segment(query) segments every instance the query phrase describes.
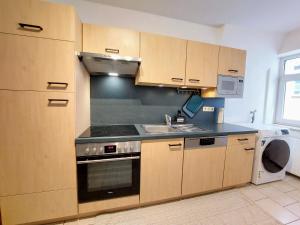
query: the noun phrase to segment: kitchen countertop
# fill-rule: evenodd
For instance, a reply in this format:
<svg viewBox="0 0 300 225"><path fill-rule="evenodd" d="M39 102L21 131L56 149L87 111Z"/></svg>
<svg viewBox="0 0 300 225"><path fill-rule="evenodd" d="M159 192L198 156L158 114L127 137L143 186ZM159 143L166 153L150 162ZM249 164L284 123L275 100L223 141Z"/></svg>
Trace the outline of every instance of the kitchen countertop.
<svg viewBox="0 0 300 225"><path fill-rule="evenodd" d="M76 144L93 143L109 142L130 141L135 141L148 140L159 139L182 138L197 137L220 136L225 136L229 135L240 134L257 133L258 131L254 129L232 124L225 123L221 124L194 124L203 129L203 131L195 132L187 132L167 133L153 134L145 133L143 129L141 124L134 124L140 135L123 136L101 137L90 137L86 138L80 137L76 138L75 142Z"/></svg>

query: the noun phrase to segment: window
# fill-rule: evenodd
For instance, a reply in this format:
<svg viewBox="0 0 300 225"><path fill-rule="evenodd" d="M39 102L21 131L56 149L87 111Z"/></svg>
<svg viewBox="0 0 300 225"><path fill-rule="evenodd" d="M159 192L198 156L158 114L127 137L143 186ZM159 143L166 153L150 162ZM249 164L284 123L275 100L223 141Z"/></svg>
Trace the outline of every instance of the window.
<svg viewBox="0 0 300 225"><path fill-rule="evenodd" d="M280 76L279 91L277 105L276 122L283 124L294 126L300 126L300 55L295 55L286 57L280 59Z"/></svg>

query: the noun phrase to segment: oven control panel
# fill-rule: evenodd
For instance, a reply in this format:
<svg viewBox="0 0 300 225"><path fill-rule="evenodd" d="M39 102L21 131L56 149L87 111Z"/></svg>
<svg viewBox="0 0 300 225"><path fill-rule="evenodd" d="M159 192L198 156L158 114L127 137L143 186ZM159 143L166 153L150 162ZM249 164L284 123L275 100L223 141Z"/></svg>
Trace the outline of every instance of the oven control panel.
<svg viewBox="0 0 300 225"><path fill-rule="evenodd" d="M128 142L124 142L104 143L94 143L76 144L76 156L86 156L99 155L118 154L131 153L140 152L141 145L141 141L130 141Z"/></svg>

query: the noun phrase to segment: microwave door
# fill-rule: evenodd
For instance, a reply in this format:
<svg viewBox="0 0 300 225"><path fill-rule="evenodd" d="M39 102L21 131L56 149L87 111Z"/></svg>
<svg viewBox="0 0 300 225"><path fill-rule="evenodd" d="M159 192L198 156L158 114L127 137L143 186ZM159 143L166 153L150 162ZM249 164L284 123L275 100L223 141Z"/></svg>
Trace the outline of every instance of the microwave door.
<svg viewBox="0 0 300 225"><path fill-rule="evenodd" d="M220 78L219 76L218 89L218 94L221 95L235 95L237 93L238 85L238 80L236 78L232 77L221 76Z"/></svg>

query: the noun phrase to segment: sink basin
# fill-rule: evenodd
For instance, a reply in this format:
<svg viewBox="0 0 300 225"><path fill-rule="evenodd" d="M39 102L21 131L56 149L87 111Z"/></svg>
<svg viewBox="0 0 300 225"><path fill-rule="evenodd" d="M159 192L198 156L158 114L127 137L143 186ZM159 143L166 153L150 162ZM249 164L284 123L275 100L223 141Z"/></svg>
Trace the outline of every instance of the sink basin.
<svg viewBox="0 0 300 225"><path fill-rule="evenodd" d="M167 125L142 125L142 127L146 133L169 133L176 132L178 131L174 128Z"/></svg>
<svg viewBox="0 0 300 225"><path fill-rule="evenodd" d="M205 130L191 124L181 124L179 125L172 125L171 127L167 125L142 125L142 127L146 133L154 134L165 133L175 133L194 132L200 132Z"/></svg>

